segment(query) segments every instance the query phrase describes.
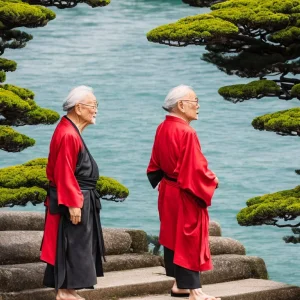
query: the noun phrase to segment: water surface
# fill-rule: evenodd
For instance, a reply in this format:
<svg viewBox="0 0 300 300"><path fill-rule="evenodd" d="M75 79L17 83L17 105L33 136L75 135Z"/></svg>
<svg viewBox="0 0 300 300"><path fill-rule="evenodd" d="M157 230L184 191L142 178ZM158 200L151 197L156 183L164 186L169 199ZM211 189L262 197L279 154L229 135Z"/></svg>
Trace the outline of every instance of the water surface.
<svg viewBox="0 0 300 300"><path fill-rule="evenodd" d="M115 204L103 201L102 220L105 227L126 227L142 229L151 234L157 234L159 227L156 203L158 193L150 187L145 175L156 127L164 118L164 112L161 107L164 98L170 88L182 83L193 86L201 101L199 120L191 125L197 130L203 150L212 169L220 178L220 187L216 192L210 212L211 219L220 222L224 235L241 241L247 249L247 254L261 257L266 261L270 279L300 285L299 256L299 246L284 243L281 238L291 230L265 226L253 227L242 227L237 224L236 215L241 208L245 207L245 201L251 197L281 190L294 188L300 182L294 170L300 166L299 151L299 137L280 137L274 133L255 131L250 124L254 117L267 113L299 106L299 102L295 100L287 102L272 98L248 101L238 104L233 104L222 99L217 92L220 86L248 81L224 74L214 66L200 60L204 49L200 47L173 48L147 42L146 33L154 27L175 21L182 17L206 11L184 5L180 0L168 1L114 0L108 7L93 9L81 4L74 9L64 10L54 9L58 17L43 28L25 29L35 36L24 49L6 51L4 57L18 61L18 70L7 75L7 82L34 90L39 105L56 110L62 115L61 105L70 88L82 84L93 86L100 104L97 125L84 130L84 138L101 169L101 174L115 178L130 188L130 195L124 203ZM37 157L47 157L48 147L55 125L47 126L24 126L18 130L36 139L36 146L16 154L1 153L1 166L15 165ZM42 211L43 205L23 207L14 209Z"/></svg>

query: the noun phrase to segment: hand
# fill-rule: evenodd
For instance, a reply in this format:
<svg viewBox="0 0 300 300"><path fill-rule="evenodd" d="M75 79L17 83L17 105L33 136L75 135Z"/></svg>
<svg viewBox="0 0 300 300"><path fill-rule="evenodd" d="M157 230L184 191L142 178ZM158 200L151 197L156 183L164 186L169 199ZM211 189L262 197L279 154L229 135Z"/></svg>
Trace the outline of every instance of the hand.
<svg viewBox="0 0 300 300"><path fill-rule="evenodd" d="M217 183L216 188L220 187L219 186L219 181L218 177L215 177L215 182Z"/></svg>
<svg viewBox="0 0 300 300"><path fill-rule="evenodd" d="M81 222L81 210L80 208L70 207L69 206L70 219L73 224L76 225Z"/></svg>

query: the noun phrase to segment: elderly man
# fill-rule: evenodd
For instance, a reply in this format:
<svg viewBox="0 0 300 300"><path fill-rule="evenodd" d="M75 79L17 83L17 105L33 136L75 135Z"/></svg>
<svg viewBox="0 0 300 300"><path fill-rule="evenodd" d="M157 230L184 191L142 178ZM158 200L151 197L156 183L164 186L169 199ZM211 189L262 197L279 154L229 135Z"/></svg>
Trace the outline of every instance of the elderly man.
<svg viewBox="0 0 300 300"><path fill-rule="evenodd" d="M151 157L147 172L148 178L154 189L160 182L159 189L158 206L160 221L160 228L159 241L164 247L164 257L167 276L175 277L174 285L171 290L171 296L178 297L187 297L191 300L214 300L219 299L202 293L199 275L199 271L212 270L211 258L208 239L209 219L207 207L211 205L211 200L218 183L218 179L214 173L208 169L208 164L202 152L195 130L189 125L191 121L198 119L199 101L194 91L189 86L181 85L172 89L167 96L163 108L170 113L166 117L165 121L160 124L157 129Z"/></svg>
<svg viewBox="0 0 300 300"><path fill-rule="evenodd" d="M99 214L100 206L100 200L95 188L99 175L98 167L81 136L81 134L85 127L91 124L95 124L98 104L91 88L83 85L72 89L63 105L63 110L67 111L67 115L63 117L56 128L51 141L46 173L49 180L49 191L45 202L46 214L44 236L41 248L41 260L47 263L44 279L44 286L53 287L57 290L56 300L67 300L84 299L77 294L76 289L91 288L97 283L97 276L103 276L102 262L101 258L104 254L104 244Z"/></svg>

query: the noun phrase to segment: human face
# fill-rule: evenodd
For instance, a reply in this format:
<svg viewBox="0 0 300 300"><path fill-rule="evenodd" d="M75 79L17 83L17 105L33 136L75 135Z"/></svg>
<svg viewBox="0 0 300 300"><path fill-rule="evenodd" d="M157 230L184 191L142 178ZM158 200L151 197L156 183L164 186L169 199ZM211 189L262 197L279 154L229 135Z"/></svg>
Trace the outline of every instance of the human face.
<svg viewBox="0 0 300 300"><path fill-rule="evenodd" d="M95 124L96 122L96 117L98 110L98 104L94 95L92 94L87 95L82 101L77 104L80 105L81 110L81 118L88 124Z"/></svg>
<svg viewBox="0 0 300 300"><path fill-rule="evenodd" d="M199 101L194 91L192 91L186 95L186 96L182 98L184 99L178 100L182 102L182 111L186 120L188 121L188 123L192 121L193 120L197 120L200 106L198 102Z"/></svg>

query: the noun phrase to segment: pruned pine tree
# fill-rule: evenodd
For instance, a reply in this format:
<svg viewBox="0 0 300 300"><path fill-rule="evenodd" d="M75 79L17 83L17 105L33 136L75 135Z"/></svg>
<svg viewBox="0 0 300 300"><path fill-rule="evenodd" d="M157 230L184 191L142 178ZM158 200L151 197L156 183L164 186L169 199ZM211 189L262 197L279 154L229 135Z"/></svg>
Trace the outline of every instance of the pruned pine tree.
<svg viewBox="0 0 300 300"><path fill-rule="evenodd" d="M28 89L9 84L4 84L6 77L6 72L12 72L16 70L17 66L17 62L0 57L0 150L11 152L19 152L35 144L35 140L16 131L13 127L17 127L26 125L53 124L59 120L59 114L52 110L39 107L34 99L34 93ZM105 6L109 4L111 0L65 1L31 1L23 2L19 0L0 0L0 56L2 56L7 48L12 49L17 49L25 47L27 42L33 38L31 35L15 28L22 27L33 28L47 25L47 23L55 18L55 13L44 6L56 6L60 8L69 8L73 7L79 3L85 3L93 7ZM19 205L25 205L29 202L35 204L43 202L45 198L48 184L45 171L47 160L42 158L30 161L21 165L10 167L0 169L0 207ZM97 183L97 190L103 200L122 201L128 196L129 192L127 188L112 178L101 176Z"/></svg>

